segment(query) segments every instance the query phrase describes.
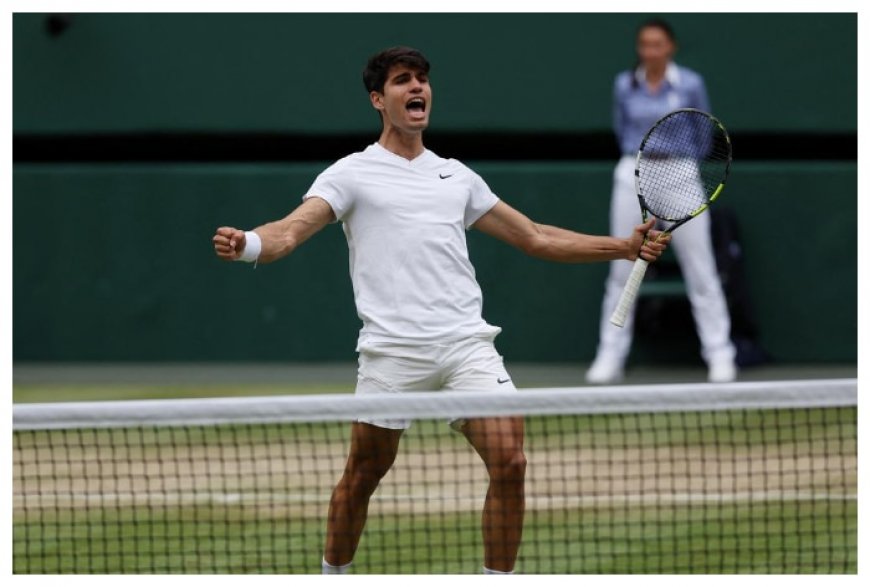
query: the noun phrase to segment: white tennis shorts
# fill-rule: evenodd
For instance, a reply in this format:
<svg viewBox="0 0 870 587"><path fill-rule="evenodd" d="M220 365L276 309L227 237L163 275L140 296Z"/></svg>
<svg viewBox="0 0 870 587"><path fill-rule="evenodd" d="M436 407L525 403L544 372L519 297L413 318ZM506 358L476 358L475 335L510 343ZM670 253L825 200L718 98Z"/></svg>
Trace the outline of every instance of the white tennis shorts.
<svg viewBox="0 0 870 587"><path fill-rule="evenodd" d="M517 391L493 342L494 336L482 337L473 337L445 344L411 345L388 343L369 343L360 347L358 377L356 393L360 395L422 391ZM410 427L411 419L360 419L359 421L383 428L396 429L406 429ZM455 420L450 423L456 428L460 420Z"/></svg>

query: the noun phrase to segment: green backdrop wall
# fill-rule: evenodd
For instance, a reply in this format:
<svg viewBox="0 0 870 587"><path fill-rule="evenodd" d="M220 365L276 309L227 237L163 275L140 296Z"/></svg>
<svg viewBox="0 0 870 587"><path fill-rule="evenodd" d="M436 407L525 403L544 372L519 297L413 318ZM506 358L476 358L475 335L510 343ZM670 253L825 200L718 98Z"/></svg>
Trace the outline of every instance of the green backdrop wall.
<svg viewBox="0 0 870 587"><path fill-rule="evenodd" d="M227 223L246 228L282 215L293 207L324 164L277 165L18 165L14 174L14 354L16 360L352 360L359 322L355 316L343 234L337 225L329 226L288 259L254 269L248 264L226 264L213 257L210 239L215 227ZM792 361L851 361L856 359L857 266L856 167L854 163L746 163L736 165L727 192L727 202L741 217L749 279L765 346L776 359ZM504 328L498 347L509 360L566 361L592 359L606 266L552 264L530 258L474 230L469 235L469 248L485 295L484 317ZM604 163L470 163L506 201L540 221L592 232L605 232L612 166ZM824 213L807 204L821 194L826 198ZM692 353L683 360L700 360Z"/></svg>
<svg viewBox="0 0 870 587"><path fill-rule="evenodd" d="M633 31L644 16L627 14L171 14L77 14L68 32L54 39L44 34L42 15L18 14L13 17L14 131L33 133L156 130L285 131L322 134L373 130L379 124L366 100L360 73L367 57L383 47L405 43L421 48L432 60L434 96L433 126L441 130L514 130L547 131L604 130L610 128L610 100L613 77L634 63ZM855 131L857 117L857 16L852 14L669 14L680 39L679 61L704 73L715 112L734 130Z"/></svg>
<svg viewBox="0 0 870 587"><path fill-rule="evenodd" d="M13 15L13 125L15 136L147 132L274 132L319 135L377 134L378 122L366 100L359 75L368 54L400 42L422 48L432 60L435 97L432 129L463 132L591 133L609 130L612 77L633 63L633 31L646 14L223 14L78 14L59 38L44 34L44 14ZM290 259L257 269L214 259L209 241L216 225L250 227L288 212L327 161L301 164L16 163L13 168L13 351L15 360L351 360L357 331L344 239L338 226L329 227ZM856 359L857 273L857 167L855 162L742 161L739 154L724 201L738 213L745 239L749 277L765 348L783 361L851 361ZM680 37L679 61L704 73L715 111L736 133L855 133L857 128L857 17L853 14L668 14ZM605 266L563 266L532 260L473 231L468 242L485 295L485 317L505 328L498 346L509 360L588 360L593 356ZM505 200L541 221L593 232L606 232L612 162L469 162ZM641 361L650 345L639 344L634 357ZM675 352L673 356L697 360L697 354Z"/></svg>

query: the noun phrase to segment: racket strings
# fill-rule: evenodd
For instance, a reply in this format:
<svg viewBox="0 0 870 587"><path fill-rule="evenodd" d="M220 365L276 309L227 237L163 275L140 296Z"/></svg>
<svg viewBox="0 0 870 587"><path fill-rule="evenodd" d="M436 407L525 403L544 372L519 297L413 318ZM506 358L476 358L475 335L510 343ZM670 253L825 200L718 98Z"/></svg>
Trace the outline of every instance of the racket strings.
<svg viewBox="0 0 870 587"><path fill-rule="evenodd" d="M637 170L638 192L649 212L660 219L675 222L688 218L709 203L711 197L725 178L730 160L730 144L723 129L704 113L693 111L679 111L659 123L647 136L642 147Z"/></svg>

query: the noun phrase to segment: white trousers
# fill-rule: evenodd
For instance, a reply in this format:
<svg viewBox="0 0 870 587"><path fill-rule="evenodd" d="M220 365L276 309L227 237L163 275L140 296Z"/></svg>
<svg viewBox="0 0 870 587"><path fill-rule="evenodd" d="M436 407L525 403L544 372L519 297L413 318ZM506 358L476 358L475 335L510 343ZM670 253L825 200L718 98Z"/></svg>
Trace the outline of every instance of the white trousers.
<svg viewBox="0 0 870 587"><path fill-rule="evenodd" d="M734 360L735 350L730 340L730 317L715 263L710 232L710 218L708 213L703 213L677 229L673 234L671 245L681 269L701 345L702 356L707 363ZM623 328L612 325L609 320L631 271L634 262L625 260L611 261L602 306L598 355L624 363L629 353L633 335L634 311L630 313ZM623 156L615 169L610 215L611 235L625 237L643 220L637 198L634 176L635 156Z"/></svg>

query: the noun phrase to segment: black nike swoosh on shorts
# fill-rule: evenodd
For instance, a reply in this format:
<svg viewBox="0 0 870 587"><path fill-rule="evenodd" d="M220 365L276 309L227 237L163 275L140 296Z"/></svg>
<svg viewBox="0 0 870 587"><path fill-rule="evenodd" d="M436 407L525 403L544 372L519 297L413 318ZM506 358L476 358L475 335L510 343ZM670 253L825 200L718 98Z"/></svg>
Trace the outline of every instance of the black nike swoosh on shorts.
<svg viewBox="0 0 870 587"><path fill-rule="evenodd" d="M512 380L509 378L503 380L499 378L497 378L497 382L500 384L503 384L510 381Z"/></svg>
<svg viewBox="0 0 870 587"><path fill-rule="evenodd" d="M449 178L453 176L453 174L445 175L443 175L439 173L439 178L441 179L445 179Z"/></svg>

